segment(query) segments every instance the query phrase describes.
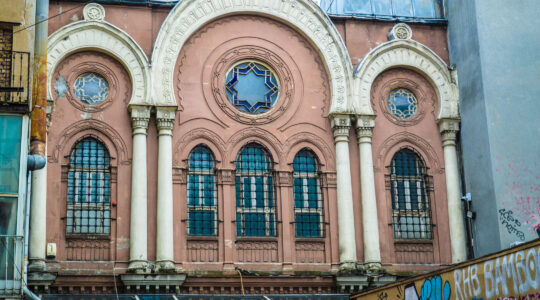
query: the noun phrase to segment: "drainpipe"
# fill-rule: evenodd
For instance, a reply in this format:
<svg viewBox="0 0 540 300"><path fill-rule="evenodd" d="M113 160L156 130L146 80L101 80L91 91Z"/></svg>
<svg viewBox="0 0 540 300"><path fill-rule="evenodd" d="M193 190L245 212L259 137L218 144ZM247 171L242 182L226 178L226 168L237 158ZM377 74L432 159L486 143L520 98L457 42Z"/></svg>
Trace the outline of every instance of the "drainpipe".
<svg viewBox="0 0 540 300"><path fill-rule="evenodd" d="M29 162L34 162L28 167L32 170L42 169L45 165L46 159L45 147L46 143L46 119L47 97L47 59L48 19L49 0L36 0L35 35L33 69L32 107L31 122L31 128L30 151Z"/></svg>

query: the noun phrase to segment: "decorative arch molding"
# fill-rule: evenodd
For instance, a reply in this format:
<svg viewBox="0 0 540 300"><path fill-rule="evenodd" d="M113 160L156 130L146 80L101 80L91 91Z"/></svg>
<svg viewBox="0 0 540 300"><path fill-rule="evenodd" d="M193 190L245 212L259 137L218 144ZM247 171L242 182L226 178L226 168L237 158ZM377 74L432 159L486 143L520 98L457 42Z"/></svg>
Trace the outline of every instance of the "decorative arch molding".
<svg viewBox="0 0 540 300"><path fill-rule="evenodd" d="M298 151L305 146L312 148L317 155L320 162L325 166L325 170L335 170L335 159L333 154L332 149L325 141L318 136L309 132L301 132L294 135L288 139L284 145L284 154L285 152L286 163L292 163ZM300 147L296 146L300 145Z"/></svg>
<svg viewBox="0 0 540 300"><path fill-rule="evenodd" d="M229 138L227 142L227 150L226 152L229 156L229 160L234 160L238 154L239 150L248 142L255 142L260 143L267 148L270 152L272 156L274 163L280 163L283 159L283 148L279 140L271 133L265 130L259 128L251 127L239 131Z"/></svg>
<svg viewBox="0 0 540 300"><path fill-rule="evenodd" d="M415 152L419 153L422 158L428 167L430 167L433 172L442 173L443 169L440 162L441 160L434 149L429 142L414 134L407 132L401 132L390 137L380 146L375 153L379 153L378 154L374 163L374 168L377 170L381 170L387 165L389 165L392 158L399 148L402 148L408 146L412 146Z"/></svg>
<svg viewBox="0 0 540 300"><path fill-rule="evenodd" d="M225 142L221 138L220 136L213 131L203 128L197 128L199 129L192 130L188 133L184 135L181 139L177 141L173 148L176 152L174 157L173 164L176 166L180 164L180 160L178 156L183 157L187 157L192 150L193 146L197 145L191 145L194 141L201 140L205 141L205 143L213 150L213 152L217 149L217 153L213 153L216 158L217 160L221 160L224 155L226 148Z"/></svg>
<svg viewBox="0 0 540 300"><path fill-rule="evenodd" d="M129 104L142 105L151 105L150 88L150 72L148 60L142 49L128 34L117 27L99 18L88 19L68 24L58 30L49 37L48 44L47 69L48 74L52 74L60 62L70 55L76 52L88 50L92 50L105 53L117 59L126 69L132 82L132 93ZM47 84L48 98L53 99L53 93L51 85L52 76L49 76Z"/></svg>
<svg viewBox="0 0 540 300"><path fill-rule="evenodd" d="M385 43L372 50L362 61L355 71L355 91L357 95L353 100L353 106L357 114L364 115L374 115L370 102L371 88L378 75L391 68L401 67L414 70L425 76L435 88L439 102L439 110L437 115L437 119L459 119L459 112L458 108L459 96L455 73L451 72L445 62L430 49L424 45L414 40L398 40L397 39Z"/></svg>
<svg viewBox="0 0 540 300"><path fill-rule="evenodd" d="M98 132L104 136L98 136L103 139L109 139L115 149L109 149L112 155L115 151L118 156L118 164L127 165L131 163L131 159L129 155L128 149L120 134L111 126L99 120L89 119L91 120L82 120L75 123L66 128L59 134L59 138L54 147L52 155L49 159L49 162L58 163L59 157L65 152L64 148L73 146L70 141L85 134Z"/></svg>
<svg viewBox="0 0 540 300"><path fill-rule="evenodd" d="M154 81L153 96L157 106L177 106L174 85L174 68L180 51L190 36L205 25L221 17L234 14L246 14L267 16L287 24L301 33L313 44L320 54L330 79L331 99L330 113L342 113L351 112L349 100L352 94L352 65L344 43L336 28L326 14L312 0L256 0L242 1L220 0L183 0L178 3L169 14L162 26L155 43L152 59L153 64L152 73Z"/></svg>

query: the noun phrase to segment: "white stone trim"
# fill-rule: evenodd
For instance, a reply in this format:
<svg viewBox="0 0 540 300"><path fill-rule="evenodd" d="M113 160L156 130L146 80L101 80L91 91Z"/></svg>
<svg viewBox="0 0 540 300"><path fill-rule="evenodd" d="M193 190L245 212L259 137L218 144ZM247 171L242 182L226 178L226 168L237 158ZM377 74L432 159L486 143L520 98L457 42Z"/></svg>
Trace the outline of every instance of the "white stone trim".
<svg viewBox="0 0 540 300"><path fill-rule="evenodd" d="M352 65L346 47L337 30L331 21L318 5L309 0L183 0L176 5L165 20L156 39L152 57L154 86L153 95L157 106L177 106L173 80L175 64L182 47L190 36L206 24L221 17L233 14L242 14L263 15L280 21L296 29L313 44L320 54L330 79L331 95L332 95L330 113L343 112L351 112L349 102L352 95Z"/></svg>
<svg viewBox="0 0 540 300"><path fill-rule="evenodd" d="M424 75L433 85L436 90L439 101L439 106L438 119L448 118L451 119L459 119L459 113L458 107L459 97L457 82L445 62L430 49L417 41L396 39L382 44L368 53L357 68L355 75L355 95L352 105L358 115L373 115L373 110L370 103L371 88L374 81L379 74L388 69L396 67L402 67L414 70Z"/></svg>
<svg viewBox="0 0 540 300"><path fill-rule="evenodd" d="M132 82L132 93L129 104L144 105L152 105L150 95L150 75L148 59L139 45L125 32L113 25L105 21L95 20L84 20L68 24L61 28L50 36L48 42L47 71L49 75L47 85L48 95L49 99L53 99L53 92L51 88L52 74L60 62L71 54L82 51L89 50L103 52L117 59L126 69Z"/></svg>

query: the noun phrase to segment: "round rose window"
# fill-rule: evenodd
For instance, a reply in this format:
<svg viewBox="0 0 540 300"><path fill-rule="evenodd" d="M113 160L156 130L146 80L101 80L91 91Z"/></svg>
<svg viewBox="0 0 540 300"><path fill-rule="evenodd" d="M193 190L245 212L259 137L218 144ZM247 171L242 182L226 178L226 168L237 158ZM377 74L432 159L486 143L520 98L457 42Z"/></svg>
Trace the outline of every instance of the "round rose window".
<svg viewBox="0 0 540 300"><path fill-rule="evenodd" d="M256 61L243 61L235 65L227 74L225 86L227 98L234 107L243 112L250 114L261 114L270 110L277 102L280 88L278 80L273 70L261 63Z"/></svg>
<svg viewBox="0 0 540 300"><path fill-rule="evenodd" d="M96 73L83 73L76 78L74 85L74 92L76 97L82 102L86 104L93 105L99 104L104 101L108 97L109 93L109 87L108 83L105 78L100 75Z"/></svg>
<svg viewBox="0 0 540 300"><path fill-rule="evenodd" d="M388 109L393 115L401 119L408 119L415 115L417 111L418 103L413 93L406 89L400 88L392 91L388 97L387 101Z"/></svg>

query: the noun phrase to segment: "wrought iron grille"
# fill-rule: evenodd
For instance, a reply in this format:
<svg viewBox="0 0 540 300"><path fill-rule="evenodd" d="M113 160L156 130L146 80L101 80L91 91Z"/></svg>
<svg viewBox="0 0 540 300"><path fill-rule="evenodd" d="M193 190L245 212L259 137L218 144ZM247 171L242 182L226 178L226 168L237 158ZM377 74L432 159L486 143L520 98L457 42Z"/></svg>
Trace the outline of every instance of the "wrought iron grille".
<svg viewBox="0 0 540 300"><path fill-rule="evenodd" d="M0 104L3 109L17 110L24 111L28 110L28 102L30 90L30 80L29 76L30 72L30 67L29 60L30 54L27 52L22 52L7 50L0 50Z"/></svg>
<svg viewBox="0 0 540 300"><path fill-rule="evenodd" d="M107 149L100 141L93 137L85 137L77 143L72 151L68 176L67 215L66 230L67 234L77 234L106 235L110 234L111 211L110 202L110 157Z"/></svg>
<svg viewBox="0 0 540 300"><path fill-rule="evenodd" d="M245 146L241 151L237 158L236 165L236 214L237 236L276 236L276 207L273 174L273 163L271 158L267 151L260 144L252 143Z"/></svg>
<svg viewBox="0 0 540 300"><path fill-rule="evenodd" d="M191 153L189 157L189 164L187 188L187 211L188 216L187 229L189 235L217 235L217 210L218 212L215 167L214 159L209 149L202 145L198 145Z"/></svg>
<svg viewBox="0 0 540 300"><path fill-rule="evenodd" d="M293 162L294 178L294 205L295 219L296 237L322 237L324 233L324 224L323 201L319 177L319 168L318 161L314 153L308 149L302 149L295 157Z"/></svg>
<svg viewBox="0 0 540 300"><path fill-rule="evenodd" d="M394 155L391 164L391 187L390 187L392 203L392 223L395 239L432 239L432 234L431 211L429 198L426 189L425 176L426 170L420 158L416 153L409 149L402 149Z"/></svg>
<svg viewBox="0 0 540 300"><path fill-rule="evenodd" d="M0 235L0 298L4 295L15 295L20 294L22 285L23 275L22 269L24 257L24 236L6 235Z"/></svg>

